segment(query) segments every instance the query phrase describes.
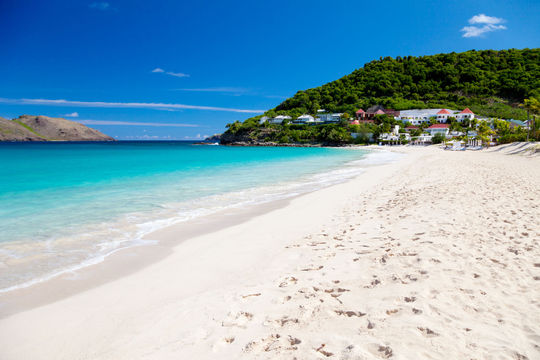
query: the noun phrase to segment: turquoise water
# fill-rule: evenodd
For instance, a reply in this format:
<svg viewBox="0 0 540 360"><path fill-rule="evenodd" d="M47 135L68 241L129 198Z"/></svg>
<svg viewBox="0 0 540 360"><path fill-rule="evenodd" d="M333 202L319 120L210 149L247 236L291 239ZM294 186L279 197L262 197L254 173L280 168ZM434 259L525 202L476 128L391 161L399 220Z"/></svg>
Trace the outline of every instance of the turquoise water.
<svg viewBox="0 0 540 360"><path fill-rule="evenodd" d="M241 207L288 197L335 183L358 174L362 168L353 162L365 157L367 151L346 149L199 146L183 142L117 142L113 143L0 143L0 288L5 290L103 259L106 255L121 248L145 243L142 236L163 226L234 207Z"/></svg>

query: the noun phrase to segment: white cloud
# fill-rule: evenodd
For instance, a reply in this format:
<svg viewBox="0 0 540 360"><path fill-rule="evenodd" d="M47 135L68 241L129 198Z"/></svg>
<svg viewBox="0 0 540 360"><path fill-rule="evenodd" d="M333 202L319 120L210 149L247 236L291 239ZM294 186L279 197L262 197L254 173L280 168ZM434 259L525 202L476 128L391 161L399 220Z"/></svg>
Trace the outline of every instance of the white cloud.
<svg viewBox="0 0 540 360"><path fill-rule="evenodd" d="M99 102L77 101L73 101L61 99L20 99L0 98L0 103L5 103L31 105L65 106L93 107L94 108L142 108L169 111L173 109L184 109L197 110L218 111L244 113L262 113L266 110L239 109L208 106L203 106L169 103L161 103L115 102Z"/></svg>
<svg viewBox="0 0 540 360"><path fill-rule="evenodd" d="M79 113L77 112L72 112L74 113L65 114L62 116L69 117L79 117Z"/></svg>
<svg viewBox="0 0 540 360"><path fill-rule="evenodd" d="M139 126L162 127L200 127L200 125L193 124L175 123L161 123L139 122L129 122L119 121L97 120L79 120L76 122L86 125L104 125L127 126Z"/></svg>
<svg viewBox="0 0 540 360"><path fill-rule="evenodd" d="M164 73L171 76L183 78L181 77L190 77L190 75L188 74L176 72L166 71L158 67L151 71L153 73Z"/></svg>
<svg viewBox="0 0 540 360"><path fill-rule="evenodd" d="M110 4L106 2L94 2L89 5L90 9L91 8L104 11L111 9Z"/></svg>
<svg viewBox="0 0 540 360"><path fill-rule="evenodd" d="M169 72L167 72L165 73L171 76L183 78L181 77L187 77L191 76L189 74L181 73Z"/></svg>
<svg viewBox="0 0 540 360"><path fill-rule="evenodd" d="M478 14L469 19L468 23L473 24L497 24L505 22L504 18L500 18L488 16L484 14Z"/></svg>
<svg viewBox="0 0 540 360"><path fill-rule="evenodd" d="M489 32L500 30L504 30L508 27L499 24L506 22L504 18L500 18L488 16L484 14L478 14L469 19L468 22L471 24L479 24L484 26L465 26L459 31L464 32L462 36L466 38L473 37L477 37Z"/></svg>

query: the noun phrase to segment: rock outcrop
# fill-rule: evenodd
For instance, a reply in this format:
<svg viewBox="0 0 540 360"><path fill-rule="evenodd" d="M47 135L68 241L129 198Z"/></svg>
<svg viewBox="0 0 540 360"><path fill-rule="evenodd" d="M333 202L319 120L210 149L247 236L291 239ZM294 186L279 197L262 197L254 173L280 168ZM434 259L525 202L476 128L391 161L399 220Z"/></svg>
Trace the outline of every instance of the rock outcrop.
<svg viewBox="0 0 540 360"><path fill-rule="evenodd" d="M45 116L41 116L23 115L16 119L8 120L0 118L0 141L114 141L113 138L96 130L79 123L61 118L53 118Z"/></svg>

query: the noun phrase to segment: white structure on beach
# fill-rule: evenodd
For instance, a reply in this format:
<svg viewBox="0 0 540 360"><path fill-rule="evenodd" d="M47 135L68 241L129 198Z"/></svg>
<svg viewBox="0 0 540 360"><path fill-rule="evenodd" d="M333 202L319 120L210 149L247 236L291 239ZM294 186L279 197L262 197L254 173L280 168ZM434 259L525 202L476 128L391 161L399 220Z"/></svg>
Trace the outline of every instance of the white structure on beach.
<svg viewBox="0 0 540 360"><path fill-rule="evenodd" d="M426 129L426 133L427 132L432 136L439 134L443 135L445 138L448 137L449 133L449 126L448 124L438 123L440 124L435 124L430 126Z"/></svg>
<svg viewBox="0 0 540 360"><path fill-rule="evenodd" d="M380 141L391 142L400 142L398 141L405 140L410 141L411 137L409 133L399 133L400 127L399 125L395 125L393 130L389 133L384 133L380 134L379 139Z"/></svg>

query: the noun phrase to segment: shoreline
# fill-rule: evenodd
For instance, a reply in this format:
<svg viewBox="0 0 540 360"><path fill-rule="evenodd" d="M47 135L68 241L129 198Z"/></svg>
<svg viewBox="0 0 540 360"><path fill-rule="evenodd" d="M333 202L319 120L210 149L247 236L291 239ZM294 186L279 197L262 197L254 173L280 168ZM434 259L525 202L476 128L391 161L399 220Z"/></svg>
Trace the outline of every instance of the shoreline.
<svg viewBox="0 0 540 360"><path fill-rule="evenodd" d="M106 282L52 302L0 319L0 353L2 358L64 359L81 358L118 359L183 357L190 358L292 358L356 357L439 358L484 357L499 354L532 358L540 353L540 342L532 335L540 333L540 320L533 301L540 295L533 285L540 279L538 265L532 262L540 255L535 239L538 235L538 158L505 155L500 152L446 152L436 148L394 148L408 155L394 163L370 167L357 178L290 199L237 223L181 240L177 230L172 228L155 235L164 241L177 241L165 255L131 273L112 278ZM48 293L57 294L62 286L49 284Z"/></svg>
<svg viewBox="0 0 540 360"><path fill-rule="evenodd" d="M336 184L324 185L320 188L282 198L249 205L241 208L235 206L185 221L171 224L152 231L142 236L140 240L143 244L131 245L116 249L102 258L82 264L73 266L73 270L60 270L56 273L25 283L14 286L8 290L0 292L0 320L20 312L51 303L120 278L138 271L162 259L170 254L175 246L191 238L207 234L245 222L252 218L286 206L293 199L330 187L351 181L351 177L341 181ZM389 152L384 149L371 148L366 157L354 161L369 161L369 154ZM382 165L367 163L359 168L364 172L369 167ZM387 160L381 164L394 162L396 160ZM60 289L60 291L49 291L50 288ZM320 172L325 174L335 170Z"/></svg>
<svg viewBox="0 0 540 360"><path fill-rule="evenodd" d="M277 201L316 190L330 185L348 180L351 174L339 174L340 169L347 168L363 172L363 167L351 165L357 160L348 161L344 166L327 169L322 168L313 173L303 175L296 180L282 180L277 187L272 184L260 184L219 194L200 197L199 204L194 205L179 212L171 211L170 213L153 216L149 214L138 222L139 229L131 229L131 238L120 239L118 247L112 247L105 251L96 251L86 258L76 262L67 263L61 268L50 267L48 272L43 272L32 277L23 278L19 283L7 282L0 291L0 299L2 295L25 288L31 287L58 277L76 273L85 268L97 265L117 253L133 247L152 245L147 242L148 235L160 229L176 224L188 223L197 218L217 215L221 212L238 212L239 207L251 207L270 202ZM356 155L348 156L354 158L360 156L364 158L373 155L373 151L362 151L363 155ZM220 202L216 199L224 196L228 198ZM108 226L114 228L115 224L112 220ZM6 273L6 280L13 273ZM78 233L85 233L80 228ZM0 317L2 316L0 300ZM324 179L320 175L327 175Z"/></svg>

